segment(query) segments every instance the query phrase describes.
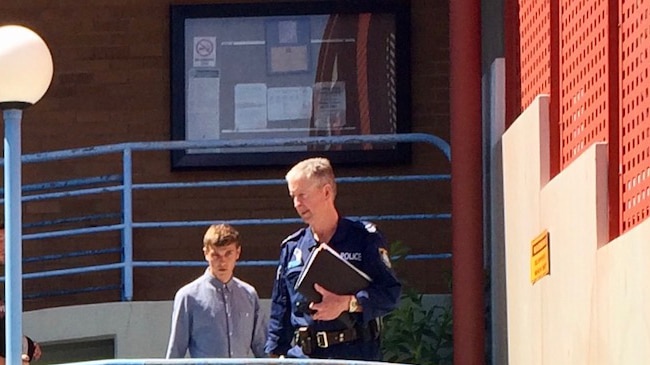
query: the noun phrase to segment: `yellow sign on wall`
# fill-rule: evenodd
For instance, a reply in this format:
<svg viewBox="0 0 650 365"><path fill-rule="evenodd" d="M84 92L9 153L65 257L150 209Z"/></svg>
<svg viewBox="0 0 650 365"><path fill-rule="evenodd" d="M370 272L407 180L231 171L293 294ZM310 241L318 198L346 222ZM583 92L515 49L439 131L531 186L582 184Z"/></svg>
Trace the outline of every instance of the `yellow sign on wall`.
<svg viewBox="0 0 650 365"><path fill-rule="evenodd" d="M549 234L547 230L545 230L531 242L531 250L530 273L531 283L535 283L543 277L550 274L550 249Z"/></svg>

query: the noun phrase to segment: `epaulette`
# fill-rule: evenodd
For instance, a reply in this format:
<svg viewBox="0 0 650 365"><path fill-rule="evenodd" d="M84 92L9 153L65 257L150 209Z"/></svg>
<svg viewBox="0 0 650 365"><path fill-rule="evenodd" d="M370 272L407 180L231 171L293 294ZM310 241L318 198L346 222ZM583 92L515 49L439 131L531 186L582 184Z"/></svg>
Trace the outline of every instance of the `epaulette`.
<svg viewBox="0 0 650 365"><path fill-rule="evenodd" d="M362 221L363 224L365 229L370 233L375 233L377 232L377 228L375 224L371 222L367 221Z"/></svg>
<svg viewBox="0 0 650 365"><path fill-rule="evenodd" d="M300 238L306 232L306 228L302 228L297 231L293 233L287 237L281 242L281 246L282 246L291 241L294 241Z"/></svg>
<svg viewBox="0 0 650 365"><path fill-rule="evenodd" d="M377 226L373 223L369 221L361 220L353 220L352 223L353 221L352 227L359 230L368 232L369 233L378 233L378 231Z"/></svg>

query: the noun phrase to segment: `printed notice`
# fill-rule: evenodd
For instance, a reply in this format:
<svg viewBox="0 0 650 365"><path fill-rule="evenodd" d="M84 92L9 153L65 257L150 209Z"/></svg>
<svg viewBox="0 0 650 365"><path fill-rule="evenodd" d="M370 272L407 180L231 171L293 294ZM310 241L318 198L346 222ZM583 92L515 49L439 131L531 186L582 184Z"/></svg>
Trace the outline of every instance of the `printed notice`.
<svg viewBox="0 0 650 365"><path fill-rule="evenodd" d="M304 44L299 46L282 46L270 47L270 66L271 72L296 72L307 71L309 68L309 60L308 47Z"/></svg>
<svg viewBox="0 0 650 365"><path fill-rule="evenodd" d="M239 84L235 85L235 130L246 130L265 129L267 122L267 88L265 84L261 83L253 83L249 84Z"/></svg>
<svg viewBox="0 0 650 365"><path fill-rule="evenodd" d="M341 81L335 82L322 82L314 84L314 125L316 129L336 129L341 128L346 125L346 110L345 83Z"/></svg>
<svg viewBox="0 0 650 365"><path fill-rule="evenodd" d="M300 119L310 119L312 110L312 87L278 87L268 89L268 119L271 121Z"/></svg>
<svg viewBox="0 0 650 365"><path fill-rule="evenodd" d="M216 67L216 37L194 37L193 52L193 67Z"/></svg>
<svg viewBox="0 0 650 365"><path fill-rule="evenodd" d="M218 70L190 70L187 94L186 140L194 140L219 139L219 91L220 79ZM206 150L188 150L187 153L206 153Z"/></svg>
<svg viewBox="0 0 650 365"><path fill-rule="evenodd" d="M267 53L267 69L269 73L290 73L305 72L310 70L311 46L311 27L309 17L296 17L295 19L275 20L270 20L265 23L265 30Z"/></svg>

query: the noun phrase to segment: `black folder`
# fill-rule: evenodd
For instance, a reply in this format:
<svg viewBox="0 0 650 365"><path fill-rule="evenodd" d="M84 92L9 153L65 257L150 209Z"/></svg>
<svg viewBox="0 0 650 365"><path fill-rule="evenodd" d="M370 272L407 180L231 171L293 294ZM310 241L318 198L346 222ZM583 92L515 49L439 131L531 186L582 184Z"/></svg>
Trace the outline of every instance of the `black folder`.
<svg viewBox="0 0 650 365"><path fill-rule="evenodd" d="M317 283L328 290L340 295L350 295L364 289L371 283L372 279L366 274L354 266L342 257L333 249L325 243L321 243L311 254L296 283L295 289L305 296L309 302L320 302L322 298L320 294L314 289L314 284Z"/></svg>

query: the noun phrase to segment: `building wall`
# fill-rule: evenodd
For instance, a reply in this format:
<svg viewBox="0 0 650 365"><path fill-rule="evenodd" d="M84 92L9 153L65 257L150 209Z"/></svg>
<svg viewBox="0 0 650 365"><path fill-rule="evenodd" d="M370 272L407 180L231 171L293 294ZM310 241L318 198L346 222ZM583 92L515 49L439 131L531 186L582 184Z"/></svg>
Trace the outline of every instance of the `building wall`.
<svg viewBox="0 0 650 365"><path fill-rule="evenodd" d="M117 0L77 1L3 0L0 4L0 23L18 23L32 28L48 43L54 59L54 78L50 89L40 102L25 112L22 125L23 154L134 141L162 141L170 139L169 6L191 1L142 0L136 1ZM412 131L433 134L449 141L448 1L412 0ZM161 192L139 193L134 196L134 216L141 221L205 220L296 216L283 186L193 190L191 196ZM415 185L406 189L398 184L384 184L372 189L354 184L340 189L339 204L342 214L395 214L409 201L426 211L450 213L450 191L448 181ZM227 168L205 171L171 171L169 153L149 153L134 161L135 182L281 178L288 167L250 168ZM168 230L140 230L135 232L135 260L201 260L201 240L205 227ZM23 207L25 224L120 211L119 195L109 199L87 196L69 200L43 200L27 204ZM443 220L435 224L386 222L380 225L389 242L400 241L411 248L413 253L451 252L449 221ZM43 166L24 165L23 184L30 184L119 173L119 156L68 161ZM135 271L135 300L170 300L176 289L200 273L200 269L188 268L171 271L153 268ZM415 145L412 164L396 166L353 166L336 168L339 176L412 173L449 173L450 166L442 154L427 146ZM243 259L277 259L280 240L295 230L294 226L240 227L245 241ZM400 275L419 290L430 293L449 292L450 260L414 261ZM119 234L107 234L89 238L52 239L40 244L25 244L23 252L26 257L119 246ZM25 301L25 308L30 309L119 299L119 290L97 295L91 293ZM256 286L262 297L269 297L274 268L241 268L239 275ZM25 293L57 289L57 279L25 281ZM100 273L82 278L96 285L119 281L119 272ZM25 265L25 272L58 269L57 262L48 261ZM104 264L103 257L78 259L78 264Z"/></svg>
<svg viewBox="0 0 650 365"><path fill-rule="evenodd" d="M647 301L650 294L650 270L645 262L650 252L647 242L650 232L650 223L646 222L608 243L607 180L607 146L603 143L594 144L561 173L552 179L548 178L548 96L539 96L502 136L504 213L504 238L506 252L508 353L510 364L641 364L649 357L650 330L647 324L650 317ZM531 241L544 230L548 230L550 239L550 274L533 284L530 277Z"/></svg>
<svg viewBox="0 0 650 365"><path fill-rule="evenodd" d="M164 358L169 337L171 314L173 301L139 301L137 302L115 302L42 309L26 312L23 318L23 331L44 346L44 353L39 363L49 364L88 360L102 359L102 357L90 358L93 354L70 344L102 339L113 339L115 350L114 358L128 359L141 358ZM450 295L425 295L422 302L426 307L441 306L450 306ZM262 315L269 315L270 299L261 299ZM47 349L63 344L68 352L53 351L48 353Z"/></svg>

